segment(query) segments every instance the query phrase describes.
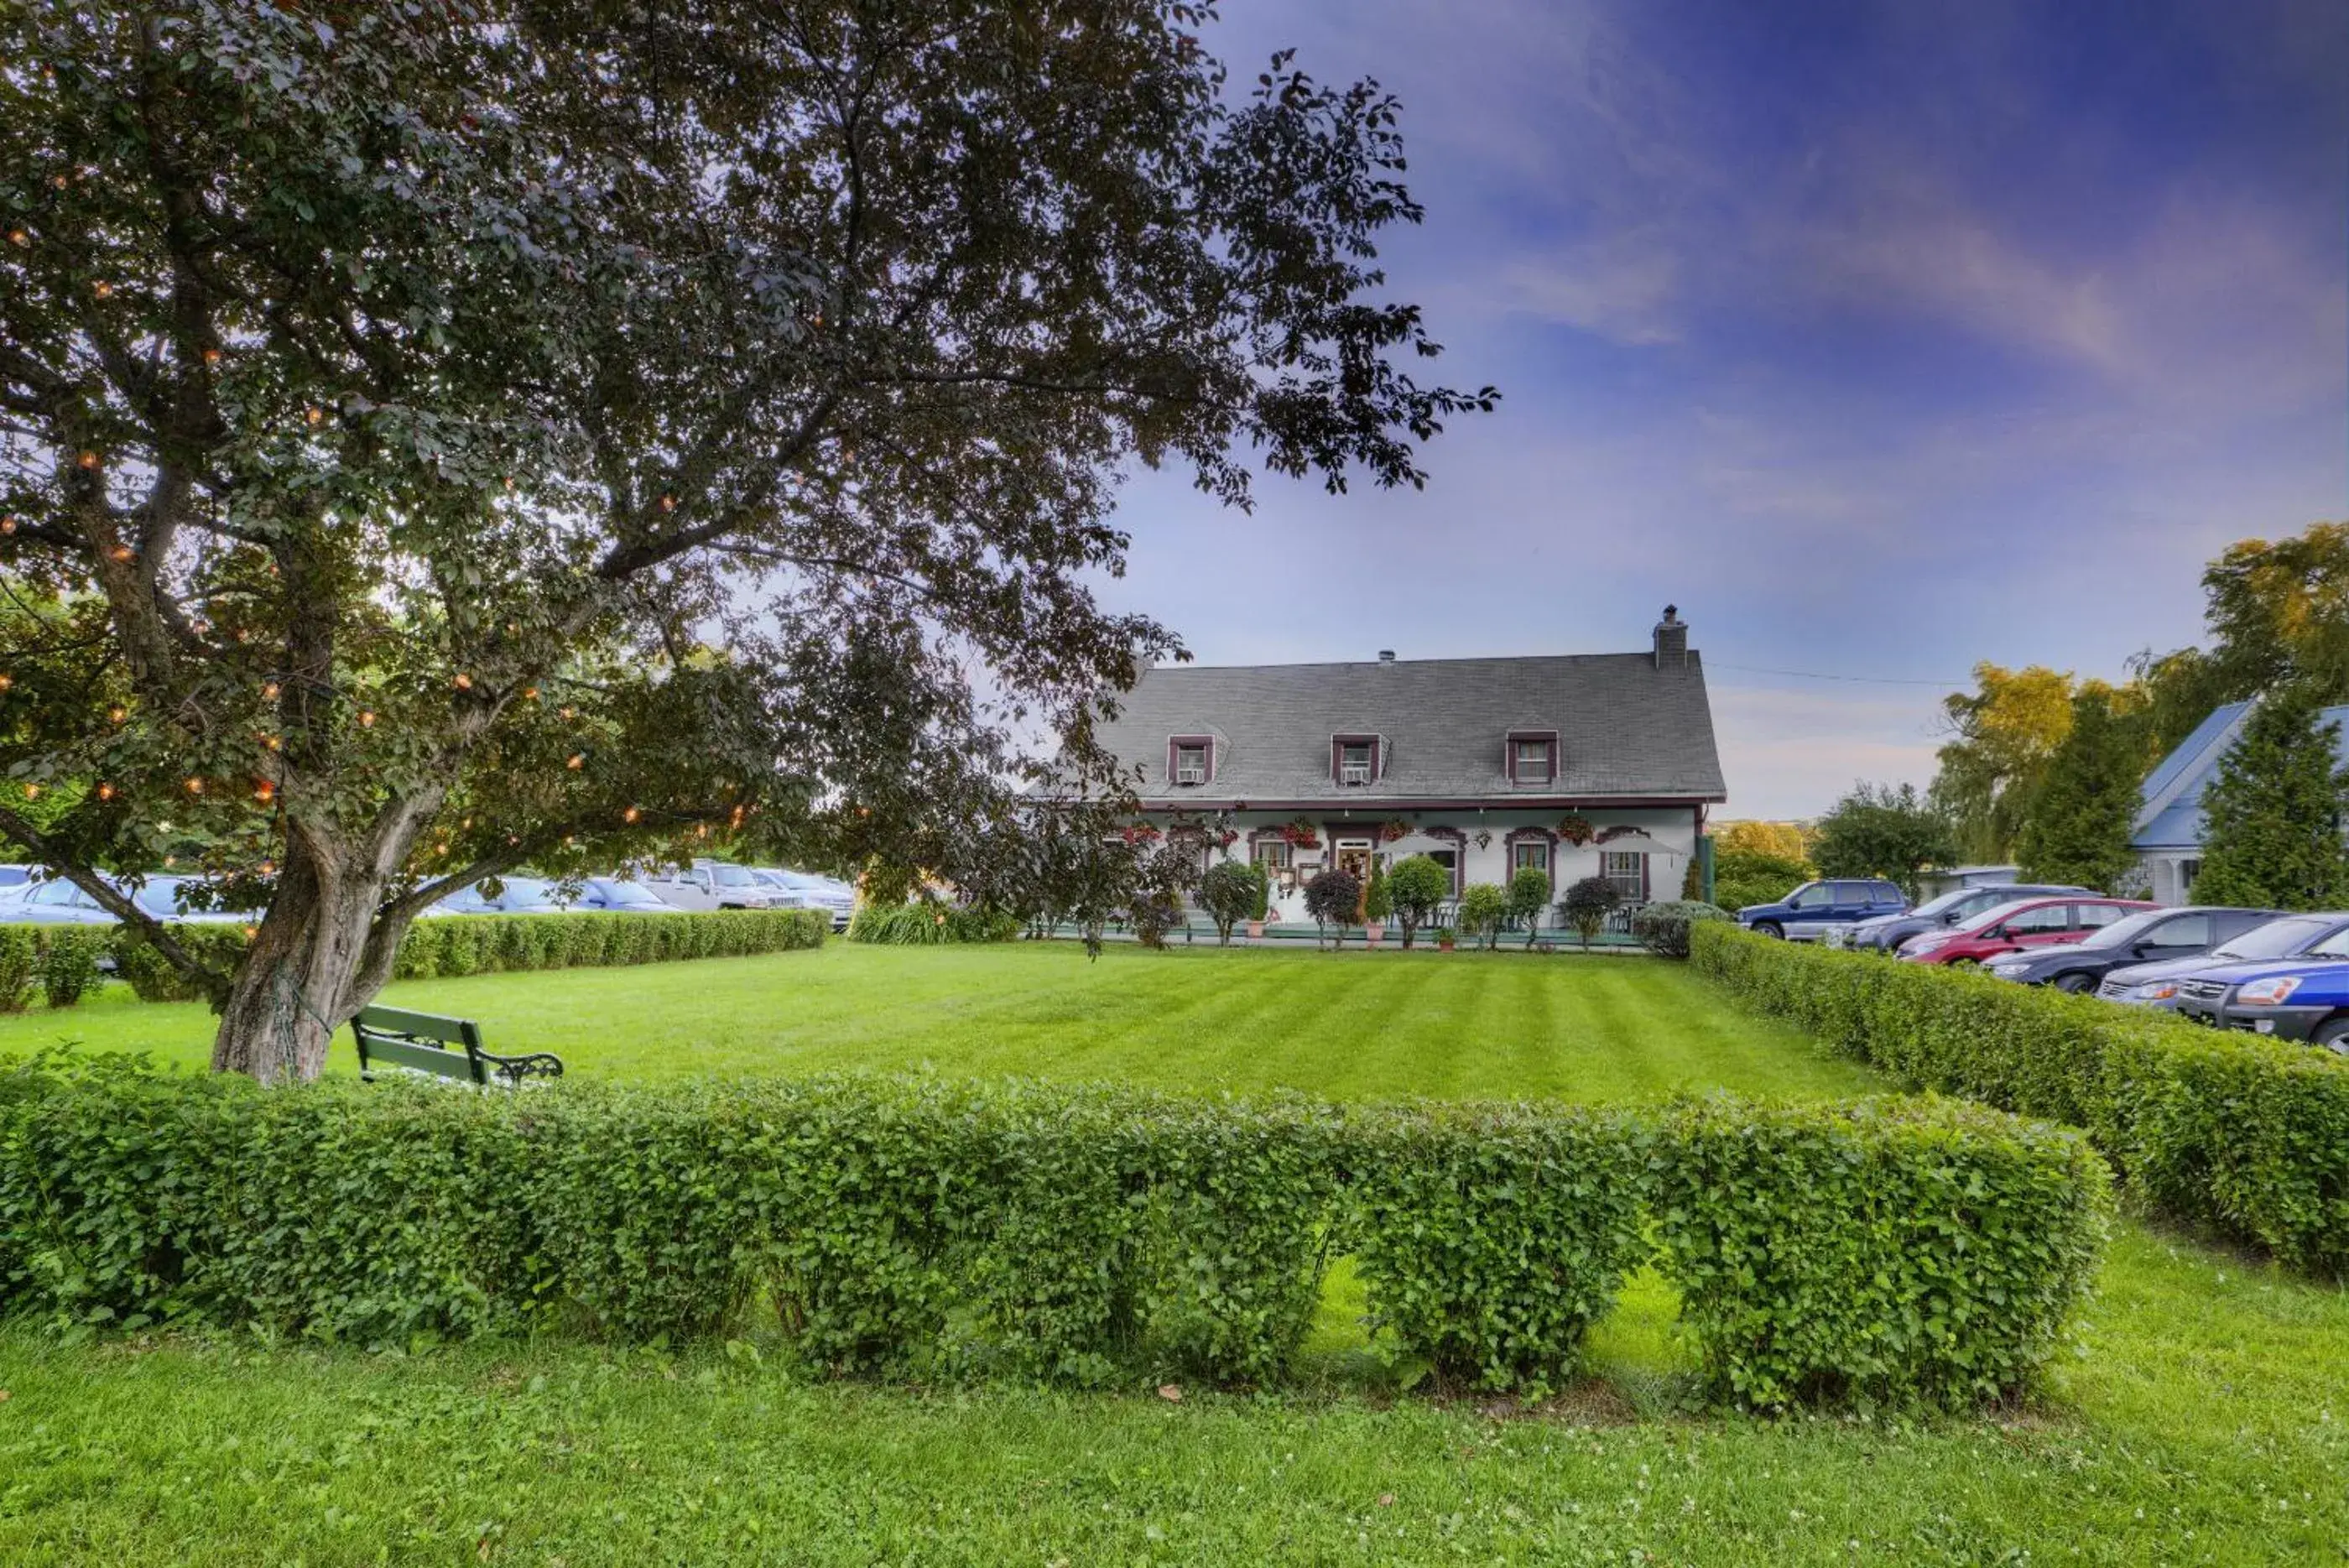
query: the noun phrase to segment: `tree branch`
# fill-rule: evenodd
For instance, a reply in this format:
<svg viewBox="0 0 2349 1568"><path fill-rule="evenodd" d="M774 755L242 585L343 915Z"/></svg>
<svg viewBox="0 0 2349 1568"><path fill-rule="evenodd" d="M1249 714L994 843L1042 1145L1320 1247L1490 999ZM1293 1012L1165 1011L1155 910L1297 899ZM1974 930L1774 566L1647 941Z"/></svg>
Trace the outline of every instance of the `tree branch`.
<svg viewBox="0 0 2349 1568"><path fill-rule="evenodd" d="M224 994L231 978L197 960L171 933L169 929L91 868L75 863L59 852L52 841L15 811L0 805L0 832L20 844L55 871L78 887L104 909L135 928L173 966L197 981L215 998Z"/></svg>

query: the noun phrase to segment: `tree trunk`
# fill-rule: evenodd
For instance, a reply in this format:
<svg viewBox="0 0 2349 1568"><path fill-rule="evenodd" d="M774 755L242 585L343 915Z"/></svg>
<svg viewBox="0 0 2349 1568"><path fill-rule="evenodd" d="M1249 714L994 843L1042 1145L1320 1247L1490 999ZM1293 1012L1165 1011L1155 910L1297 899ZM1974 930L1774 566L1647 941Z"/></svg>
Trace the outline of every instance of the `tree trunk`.
<svg viewBox="0 0 2349 1568"><path fill-rule="evenodd" d="M213 1071L244 1073L267 1085L310 1081L322 1072L334 1032L370 1001L388 977L391 965L376 921L386 879L378 857L367 846L311 845L293 856L224 1003L212 1056Z"/></svg>

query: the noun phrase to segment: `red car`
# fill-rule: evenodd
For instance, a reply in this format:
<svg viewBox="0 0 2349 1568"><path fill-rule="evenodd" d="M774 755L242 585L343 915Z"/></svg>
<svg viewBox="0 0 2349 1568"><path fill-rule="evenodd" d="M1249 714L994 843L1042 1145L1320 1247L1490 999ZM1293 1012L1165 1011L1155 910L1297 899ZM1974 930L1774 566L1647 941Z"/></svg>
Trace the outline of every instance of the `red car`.
<svg viewBox="0 0 2349 1568"><path fill-rule="evenodd" d="M2148 902L2107 898L2038 896L2009 902L1988 909L1962 927L1917 936L1900 949L1899 957L1913 962L1971 965L2015 950L2079 942L2098 929L2135 912L2158 907Z"/></svg>

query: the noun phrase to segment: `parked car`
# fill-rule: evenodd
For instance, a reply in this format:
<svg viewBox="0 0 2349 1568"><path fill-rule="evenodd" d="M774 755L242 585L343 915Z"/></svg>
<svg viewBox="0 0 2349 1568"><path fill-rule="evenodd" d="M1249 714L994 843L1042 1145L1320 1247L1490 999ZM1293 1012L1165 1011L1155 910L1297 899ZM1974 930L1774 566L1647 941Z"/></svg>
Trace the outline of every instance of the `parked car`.
<svg viewBox="0 0 2349 1568"><path fill-rule="evenodd" d="M1957 965L1976 965L2019 950L2080 942L2090 934L2135 912L2158 908L2148 902L2106 898L2033 897L1996 906L1963 926L1911 939L1900 949L1899 957L1909 961Z"/></svg>
<svg viewBox="0 0 2349 1568"><path fill-rule="evenodd" d="M586 877L576 898L566 907L582 911L647 914L678 912L678 909L641 882L616 877Z"/></svg>
<svg viewBox="0 0 2349 1568"><path fill-rule="evenodd" d="M2017 884L1963 888L1946 892L1903 913L1883 916L1828 930L1826 944L1891 957L1909 939L1938 929L1960 926L2001 904L2033 896L2092 893L2092 889L2066 885L2028 885Z"/></svg>
<svg viewBox="0 0 2349 1568"><path fill-rule="evenodd" d="M2206 954L2117 969L2106 974L2096 993L2105 1000L2175 1011L2182 981L2220 965L2307 956L2326 940L2349 931L2349 911L2292 915L2270 920L2227 940Z"/></svg>
<svg viewBox="0 0 2349 1568"><path fill-rule="evenodd" d="M754 872L780 896L779 907L814 909L829 913L834 929L844 929L854 912L854 888L836 879L785 868L757 867Z"/></svg>
<svg viewBox="0 0 2349 1568"><path fill-rule="evenodd" d="M2075 994L2094 992L2108 972L2136 963L2203 956L2220 943L2274 920L2284 911L2219 907L2149 909L2105 925L2076 942L2018 951L1992 961L1985 967L1994 977L2023 983L2046 984Z"/></svg>
<svg viewBox="0 0 2349 1568"><path fill-rule="evenodd" d="M1776 903L1744 907L1736 912L1740 924L1764 936L1796 940L1819 940L1829 929L1905 911L1909 902L1897 886L1882 879L1824 879L1803 884Z"/></svg>
<svg viewBox="0 0 2349 1568"><path fill-rule="evenodd" d="M491 897L481 883L460 889L436 903L425 913L432 915L548 914L563 912L564 906L555 897L554 884L544 879L511 875L500 879L502 886L496 897Z"/></svg>
<svg viewBox="0 0 2349 1568"><path fill-rule="evenodd" d="M127 892L143 911L159 920L206 923L231 923L256 919L257 911L220 909L202 907L201 878L163 875L145 877L135 888L124 878L107 877L108 885ZM18 923L107 925L117 923L117 917L78 886L60 877L28 883L23 891L5 906L6 921Z"/></svg>
<svg viewBox="0 0 2349 1568"><path fill-rule="evenodd" d="M29 883L25 892L7 906L10 923L49 924L113 924L117 919L78 885L60 877Z"/></svg>
<svg viewBox="0 0 2349 1568"><path fill-rule="evenodd" d="M35 867L20 864L0 864L0 900L20 894L31 886Z"/></svg>
<svg viewBox="0 0 2349 1568"><path fill-rule="evenodd" d="M2349 929L2319 940L2300 956L2290 960L2227 964L2208 969L2182 980L2178 985L2178 1010L2182 1016L2205 1025L2251 1032L2291 1041L2301 1041L2349 1055Z"/></svg>
<svg viewBox="0 0 2349 1568"><path fill-rule="evenodd" d="M751 868L729 862L701 859L686 867L668 866L648 868L642 877L642 884L676 908L696 911L727 909L764 909L777 907L776 890L760 879Z"/></svg>

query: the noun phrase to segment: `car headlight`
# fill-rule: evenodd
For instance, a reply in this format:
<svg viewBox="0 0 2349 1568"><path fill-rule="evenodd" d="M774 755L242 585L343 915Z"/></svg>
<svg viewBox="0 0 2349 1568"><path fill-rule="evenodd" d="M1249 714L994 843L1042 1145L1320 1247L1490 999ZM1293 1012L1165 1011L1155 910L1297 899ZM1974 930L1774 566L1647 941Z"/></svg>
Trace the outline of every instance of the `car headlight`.
<svg viewBox="0 0 2349 1568"><path fill-rule="evenodd" d="M2178 984L2173 981L2158 981L2141 984L2133 988L2128 994L2134 999L2141 1001L2163 1001L2174 998L2178 991Z"/></svg>
<svg viewBox="0 0 2349 1568"><path fill-rule="evenodd" d="M2255 1006L2271 1006L2280 1004L2292 995L2301 983L2301 977L2283 976L2249 981L2239 988L2234 1000L2239 1003Z"/></svg>

